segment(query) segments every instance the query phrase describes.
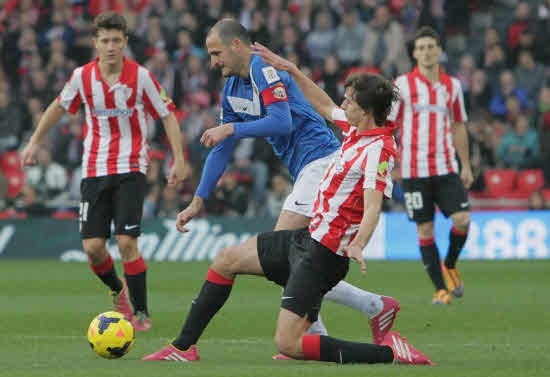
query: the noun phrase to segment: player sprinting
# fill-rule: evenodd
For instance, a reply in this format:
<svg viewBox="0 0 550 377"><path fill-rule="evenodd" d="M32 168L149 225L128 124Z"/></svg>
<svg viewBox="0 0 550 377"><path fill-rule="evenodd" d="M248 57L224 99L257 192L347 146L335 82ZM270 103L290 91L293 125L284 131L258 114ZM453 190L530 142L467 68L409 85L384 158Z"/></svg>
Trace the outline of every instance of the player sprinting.
<svg viewBox="0 0 550 377"><path fill-rule="evenodd" d="M223 76L227 78L223 91L221 125L205 131L201 139L204 145L214 147L206 160L199 186L190 205L177 215L177 228L183 232L187 231L186 225L202 208L204 199L208 197L225 169L237 140L246 137L264 137L272 146L276 155L284 161L294 181L293 190L286 199L274 230L303 228L307 226L311 217L315 198L315 191L328 165L337 153L340 143L316 111L305 98L297 85L287 72L280 72L262 61L260 57L251 55L250 40L246 29L235 20L223 19L213 26L206 37L206 45L213 67L220 69ZM385 333L390 330L399 309L399 303L393 298L369 293L343 281L327 294L326 299L342 304L363 312L371 319L371 328L375 342L380 341ZM312 328L312 332L327 333L320 319Z"/></svg>
<svg viewBox="0 0 550 377"><path fill-rule="evenodd" d="M285 230L262 233L242 244L224 249L217 255L208 272L207 279L192 306L180 334L172 343L145 357L145 361L196 361L200 359L196 343L209 321L225 303L231 291L237 274L263 275L284 287L275 338L278 351L290 358L345 363L381 363L432 364L428 357L416 349L395 331L386 333L378 345L347 341L322 334L308 334L307 330L317 318L324 295L347 275L350 257L360 263L362 272L366 274L366 264L361 252L372 235L377 224L383 198L391 196L392 188L391 172L396 154L392 125L386 124L386 117L397 94L393 84L378 75L364 74L349 77L345 83L345 99L341 108L337 107L327 95L290 62L275 55L260 45L255 45L263 58L279 68L287 67L320 114L335 122L344 132L344 141L319 183L309 229Z"/></svg>
<svg viewBox="0 0 550 377"><path fill-rule="evenodd" d="M470 222L469 205L467 191L473 180L469 159L467 131L463 122L467 121L462 90L458 79L448 76L440 67L439 63L442 51L437 33L429 27L421 27L415 36L413 54L418 64L412 71L399 77L394 81L400 92L400 100L396 102L388 119L395 120L400 127L400 164L406 208L410 219L416 223L422 259L427 272L435 288L432 304L447 304L451 302L450 292L457 298L463 295L463 282L456 264L467 237ZM436 204L446 217L451 217L453 225L449 235L449 247L442 267L437 246L434 239L434 214ZM458 164L455 154L459 156L461 168L459 177Z"/></svg>
<svg viewBox="0 0 550 377"><path fill-rule="evenodd" d="M33 164L35 152L44 134L57 123L65 112L76 113L83 104L85 111L85 131L82 170L80 214L80 231L83 247L88 256L91 269L103 283L109 287L116 310L122 313L131 320L137 331L146 331L152 326L147 303L146 274L147 266L138 249L137 242L141 227L142 210L146 187L145 175L148 162L148 150L147 139L149 117L161 118L174 155L174 163L167 182L171 185L184 178L184 161L181 136L178 123L172 111L176 108L152 74L145 68L123 56L128 42L126 19L115 12L107 12L97 16L94 21L94 43L98 57L84 66L76 68L60 94L48 107L41 118L35 132L22 152L22 162L26 165ZM110 236L112 222L124 269L125 281L121 280L116 273L112 258L106 247L106 241Z"/></svg>

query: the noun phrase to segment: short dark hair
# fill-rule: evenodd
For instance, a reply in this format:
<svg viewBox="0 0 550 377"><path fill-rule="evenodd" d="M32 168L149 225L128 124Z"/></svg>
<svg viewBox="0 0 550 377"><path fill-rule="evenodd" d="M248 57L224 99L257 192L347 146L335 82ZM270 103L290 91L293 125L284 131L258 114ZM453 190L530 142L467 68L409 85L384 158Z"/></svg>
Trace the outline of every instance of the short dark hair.
<svg viewBox="0 0 550 377"><path fill-rule="evenodd" d="M125 18L120 14L112 11L109 11L98 14L95 18L93 22L93 35L97 36L99 29L113 29L121 31L125 35L127 35L127 23Z"/></svg>
<svg viewBox="0 0 550 377"><path fill-rule="evenodd" d="M419 28L415 34L413 42L415 43L418 39L426 37L434 38L438 46L441 46L439 34L431 27L429 26L423 26Z"/></svg>
<svg viewBox="0 0 550 377"><path fill-rule="evenodd" d="M398 94L396 86L389 80L378 74L368 73L356 73L347 77L344 84L345 88L352 88L354 92L354 99L364 111L372 113L377 126L383 126L391 110L393 104L398 98Z"/></svg>
<svg viewBox="0 0 550 377"><path fill-rule="evenodd" d="M224 45L229 45L235 38L240 40L247 45L247 46L251 44L251 39L249 34L246 28L234 19L230 18L226 18L217 22L208 32L207 37L211 35L215 32L217 33Z"/></svg>

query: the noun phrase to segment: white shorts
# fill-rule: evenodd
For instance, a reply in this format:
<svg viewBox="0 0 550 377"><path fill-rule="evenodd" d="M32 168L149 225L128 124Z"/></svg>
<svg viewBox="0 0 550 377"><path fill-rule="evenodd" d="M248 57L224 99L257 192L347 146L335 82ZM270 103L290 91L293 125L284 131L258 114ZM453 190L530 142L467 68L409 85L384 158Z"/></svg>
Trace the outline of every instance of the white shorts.
<svg viewBox="0 0 550 377"><path fill-rule="evenodd" d="M294 183L292 192L287 197L283 205L283 210L289 211L309 217L312 217L314 204L317 194L317 190L324 175L328 167L339 151L336 151L331 154L311 162L303 168L299 174L295 183Z"/></svg>

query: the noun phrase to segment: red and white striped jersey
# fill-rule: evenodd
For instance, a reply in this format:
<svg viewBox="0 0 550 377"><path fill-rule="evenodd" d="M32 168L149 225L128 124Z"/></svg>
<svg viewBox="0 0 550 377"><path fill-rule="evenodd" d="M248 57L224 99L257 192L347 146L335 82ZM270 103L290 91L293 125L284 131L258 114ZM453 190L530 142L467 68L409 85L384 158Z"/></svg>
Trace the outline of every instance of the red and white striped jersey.
<svg viewBox="0 0 550 377"><path fill-rule="evenodd" d="M393 135L394 127L382 127L365 131L360 131L349 124L342 108L335 108L332 113L333 122L344 132L344 139L338 155L328 168L320 184L309 227L312 238L316 240L337 254L343 255L343 248L349 244L357 232L363 215L364 207L364 189L374 189L380 191L387 197L391 197L393 185L391 175L396 153L396 147Z"/></svg>
<svg viewBox="0 0 550 377"><path fill-rule="evenodd" d="M168 115L176 107L150 72L145 68L132 60L125 58L119 80L110 86L102 79L96 59L83 66L76 68L57 99L60 105L71 113L76 113L83 103L85 108L85 121L82 172L82 178L134 172L145 173L149 162L148 127L152 120Z"/></svg>
<svg viewBox="0 0 550 377"><path fill-rule="evenodd" d="M400 100L395 103L388 119L397 123L399 127L399 160L402 178L412 178L444 175L458 172L458 167L452 135L452 126L454 122L465 122L467 118L465 109L462 89L459 80L440 71L439 82L431 83L416 69L397 78L395 83L399 90Z"/></svg>

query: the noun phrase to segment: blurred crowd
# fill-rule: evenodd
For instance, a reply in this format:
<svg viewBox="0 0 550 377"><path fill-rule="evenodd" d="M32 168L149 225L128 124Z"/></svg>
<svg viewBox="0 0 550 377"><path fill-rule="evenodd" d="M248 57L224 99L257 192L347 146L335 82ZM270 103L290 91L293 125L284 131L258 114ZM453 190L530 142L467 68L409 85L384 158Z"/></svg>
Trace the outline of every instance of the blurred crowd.
<svg viewBox="0 0 550 377"><path fill-rule="evenodd" d="M128 55L152 71L174 101L184 137L185 154L192 168L191 178L176 187L166 186L165 179L171 162L170 149L160 123L150 129L151 164L148 174L149 191L144 207L144 217L175 216L191 199L200 177L202 166L209 151L198 142L203 131L218 124L219 95L223 82L220 73L210 70L204 40L207 29L222 17L235 17L250 31L252 38L293 60L338 103L343 99L343 79L352 71L366 70L392 77L407 72L414 64L410 57L412 36L419 25L431 25L441 34L444 51L443 67L462 82L468 114L472 163L476 179L473 190L484 191L484 171L495 168L541 169L550 183L550 45L547 40L550 32L550 1L484 0L182 0L0 0L0 209L16 215L74 216L78 206L83 124L82 115L66 116L51 131L39 151L36 166L21 171L16 153L25 143L45 108L61 90L73 69L94 58L90 21L100 12L110 9L124 13L130 25ZM277 216L291 185L287 171L263 139L243 139L237 144L230 167L205 205L208 213L218 215ZM389 202L386 209L400 208L399 185L396 185L396 200Z"/></svg>

